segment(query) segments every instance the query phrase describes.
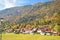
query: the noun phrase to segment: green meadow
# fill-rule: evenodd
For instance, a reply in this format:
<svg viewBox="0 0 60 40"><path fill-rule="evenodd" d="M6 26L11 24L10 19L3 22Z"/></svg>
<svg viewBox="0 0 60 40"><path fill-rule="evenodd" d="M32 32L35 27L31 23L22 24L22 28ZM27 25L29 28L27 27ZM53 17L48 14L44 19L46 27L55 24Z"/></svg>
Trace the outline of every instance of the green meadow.
<svg viewBox="0 0 60 40"><path fill-rule="evenodd" d="M39 34L33 34L35 35L27 34L2 34L2 40L60 40L60 36L43 36Z"/></svg>

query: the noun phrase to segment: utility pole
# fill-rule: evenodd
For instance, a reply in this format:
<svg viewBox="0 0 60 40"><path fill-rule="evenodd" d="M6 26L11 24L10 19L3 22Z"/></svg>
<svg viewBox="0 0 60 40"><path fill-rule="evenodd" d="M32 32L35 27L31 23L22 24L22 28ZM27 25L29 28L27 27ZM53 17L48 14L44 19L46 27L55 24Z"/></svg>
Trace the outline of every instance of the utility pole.
<svg viewBox="0 0 60 40"><path fill-rule="evenodd" d="M0 18L0 40L2 40L2 32L3 24L4 18Z"/></svg>

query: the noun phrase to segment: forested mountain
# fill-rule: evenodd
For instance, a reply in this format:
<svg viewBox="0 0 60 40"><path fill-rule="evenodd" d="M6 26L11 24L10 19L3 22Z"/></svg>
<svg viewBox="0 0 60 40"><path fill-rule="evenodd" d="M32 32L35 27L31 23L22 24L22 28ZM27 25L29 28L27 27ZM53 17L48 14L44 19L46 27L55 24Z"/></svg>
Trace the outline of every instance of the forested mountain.
<svg viewBox="0 0 60 40"><path fill-rule="evenodd" d="M10 24L24 24L23 27L25 25L26 27L29 23L31 27L34 26L35 27L39 27L43 25L50 25L48 26L52 29L54 29L58 32L60 32L60 1L58 0L57 1L53 1L41 3L37 3L33 5L20 6L16 7L10 8L0 11L0 18L4 18L4 21L5 25L4 23L5 26L9 27L9 23ZM10 25L10 26L15 27L17 25ZM8 26L7 25L8 23Z"/></svg>
<svg viewBox="0 0 60 40"><path fill-rule="evenodd" d="M58 6L59 6L57 2L55 1L49 1L51 2L39 3L33 5L29 5L17 7L10 8L0 11L0 18L4 18L6 22L7 21L11 23L31 23L38 20L46 20L51 21L52 20L54 16L57 16L54 14L60 15L58 14L60 10L59 10Z"/></svg>

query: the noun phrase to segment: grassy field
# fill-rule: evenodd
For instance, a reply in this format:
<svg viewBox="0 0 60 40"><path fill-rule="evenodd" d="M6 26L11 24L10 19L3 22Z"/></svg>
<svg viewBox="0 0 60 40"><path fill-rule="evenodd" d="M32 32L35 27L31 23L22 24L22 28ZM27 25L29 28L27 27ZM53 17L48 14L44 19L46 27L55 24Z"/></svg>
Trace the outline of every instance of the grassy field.
<svg viewBox="0 0 60 40"><path fill-rule="evenodd" d="M58 36L42 36L38 34L31 35L29 34L2 34L2 40L60 40L60 37Z"/></svg>

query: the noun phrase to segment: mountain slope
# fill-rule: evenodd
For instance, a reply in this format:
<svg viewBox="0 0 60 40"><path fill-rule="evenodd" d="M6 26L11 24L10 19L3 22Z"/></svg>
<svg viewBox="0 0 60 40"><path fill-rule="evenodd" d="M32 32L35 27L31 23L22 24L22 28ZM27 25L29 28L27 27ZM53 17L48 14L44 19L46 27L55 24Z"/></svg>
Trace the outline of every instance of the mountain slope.
<svg viewBox="0 0 60 40"><path fill-rule="evenodd" d="M48 17L52 17L56 11L57 13L58 11L58 10L55 2L53 1L49 2L43 3L38 3L34 5L28 5L20 7L15 7L7 9L0 11L0 17L3 17L5 20L10 22L11 23L24 23L33 22L37 20L38 18L38 20L43 19L44 19L44 18L47 14Z"/></svg>

